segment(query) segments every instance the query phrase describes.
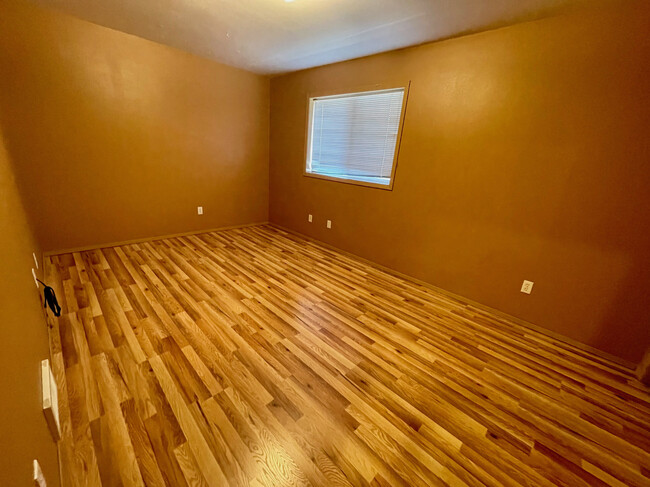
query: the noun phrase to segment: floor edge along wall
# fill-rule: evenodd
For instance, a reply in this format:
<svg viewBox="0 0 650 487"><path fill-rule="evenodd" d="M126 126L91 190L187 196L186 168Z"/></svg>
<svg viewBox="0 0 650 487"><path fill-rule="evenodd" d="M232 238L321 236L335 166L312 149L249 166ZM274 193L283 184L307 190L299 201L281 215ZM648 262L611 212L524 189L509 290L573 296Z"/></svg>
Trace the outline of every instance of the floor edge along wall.
<svg viewBox="0 0 650 487"><path fill-rule="evenodd" d="M273 222L269 222L270 225L287 232L301 237L359 260L398 277L415 282L423 286L438 292L452 298L466 303L481 310L498 315L504 319L512 321L519 325L557 340L597 355L632 370L637 369L637 364L598 349L543 327L514 316L463 296L456 294L427 282L400 272L344 250L308 236Z"/></svg>
<svg viewBox="0 0 650 487"><path fill-rule="evenodd" d="M115 247L146 242L193 235L197 235L206 233L223 231L240 228L269 224L270 222L266 221L258 222L207 229L198 230L171 234L159 235L151 237L146 237L121 241L104 243L65 249L47 251L43 252L43 257L47 257L71 253L82 252L92 250Z"/></svg>
<svg viewBox="0 0 650 487"><path fill-rule="evenodd" d="M443 294L453 299L464 302L480 310L498 315L502 318L513 322L526 328L567 344L571 345L635 371L639 365L575 340L499 310L446 290L431 284L346 251L278 224L267 221L201 230L116 242L86 246L77 248L49 251L43 253L44 257L113 247L185 236L202 234L263 225L269 225L286 232L299 236L326 248L332 249L361 261L393 275L413 282Z"/></svg>

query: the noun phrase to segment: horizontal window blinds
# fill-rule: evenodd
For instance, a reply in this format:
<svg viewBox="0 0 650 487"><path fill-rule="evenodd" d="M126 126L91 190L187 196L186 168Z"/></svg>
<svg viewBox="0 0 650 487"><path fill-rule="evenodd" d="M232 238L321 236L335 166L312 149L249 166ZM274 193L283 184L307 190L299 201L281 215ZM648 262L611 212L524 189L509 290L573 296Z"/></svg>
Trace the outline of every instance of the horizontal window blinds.
<svg viewBox="0 0 650 487"><path fill-rule="evenodd" d="M363 180L388 184L392 171L401 115L404 89L381 91L311 99L311 133L307 167L308 172L336 177Z"/></svg>

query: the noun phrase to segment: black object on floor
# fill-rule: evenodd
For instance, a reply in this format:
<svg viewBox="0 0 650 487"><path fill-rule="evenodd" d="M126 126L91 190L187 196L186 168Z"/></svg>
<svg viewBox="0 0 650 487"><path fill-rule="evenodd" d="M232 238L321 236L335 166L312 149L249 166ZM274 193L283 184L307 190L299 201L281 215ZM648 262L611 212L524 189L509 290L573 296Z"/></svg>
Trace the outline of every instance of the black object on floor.
<svg viewBox="0 0 650 487"><path fill-rule="evenodd" d="M44 299L45 301L44 308L49 307L52 311L56 317L59 317L61 313L61 308L58 303L55 292L53 288L38 280L44 287Z"/></svg>

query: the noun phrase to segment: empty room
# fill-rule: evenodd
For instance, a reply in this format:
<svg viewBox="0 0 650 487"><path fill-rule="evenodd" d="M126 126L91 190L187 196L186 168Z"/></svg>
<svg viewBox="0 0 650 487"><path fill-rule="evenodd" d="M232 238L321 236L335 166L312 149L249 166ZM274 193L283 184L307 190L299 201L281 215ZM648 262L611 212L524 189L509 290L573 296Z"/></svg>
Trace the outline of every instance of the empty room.
<svg viewBox="0 0 650 487"><path fill-rule="evenodd" d="M0 0L0 391L0 487L231 487L650 486L650 1L641 0Z"/></svg>

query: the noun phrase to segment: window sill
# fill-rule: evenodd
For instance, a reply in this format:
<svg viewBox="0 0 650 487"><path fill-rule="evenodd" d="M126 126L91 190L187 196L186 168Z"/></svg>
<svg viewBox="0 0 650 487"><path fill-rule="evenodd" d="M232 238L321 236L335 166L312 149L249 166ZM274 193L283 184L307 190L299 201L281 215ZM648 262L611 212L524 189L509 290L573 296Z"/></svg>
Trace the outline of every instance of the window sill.
<svg viewBox="0 0 650 487"><path fill-rule="evenodd" d="M393 187L393 179L385 178L379 178L367 177L366 180L350 179L344 176L338 177L329 175L325 175L316 173L304 172L303 175L307 177L341 183L366 187L392 191ZM388 184L383 184L371 180L377 180L380 179L384 179L388 181Z"/></svg>

